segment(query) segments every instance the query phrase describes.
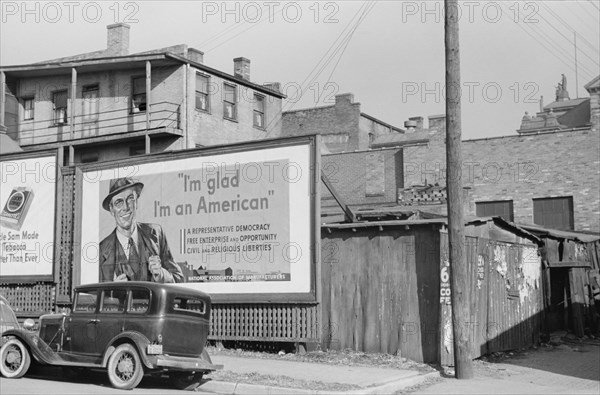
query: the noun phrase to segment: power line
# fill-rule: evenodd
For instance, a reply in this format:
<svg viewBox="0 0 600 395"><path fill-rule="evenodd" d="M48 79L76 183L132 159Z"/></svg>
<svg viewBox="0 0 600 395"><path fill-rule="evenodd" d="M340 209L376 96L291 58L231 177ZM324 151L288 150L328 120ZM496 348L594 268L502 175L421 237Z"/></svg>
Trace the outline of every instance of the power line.
<svg viewBox="0 0 600 395"><path fill-rule="evenodd" d="M553 10L543 3L539 3L562 24L569 30L574 33L575 29L571 27L571 25L565 21L562 17L553 11ZM593 44L591 43L584 37L580 35L580 37L586 45L587 45L593 50L596 52L599 52L598 48Z"/></svg>
<svg viewBox="0 0 600 395"><path fill-rule="evenodd" d="M592 0L588 0L592 5L593 6L600 12L600 7Z"/></svg>
<svg viewBox="0 0 600 395"><path fill-rule="evenodd" d="M221 46L258 25L269 18L282 13L284 9L281 9L271 16L268 15L264 16L264 15L256 22L251 23L246 29L242 30L233 36L229 38L217 45L213 47L206 49L206 52L209 52ZM231 32L244 26L249 23L246 19L244 22L235 24L212 36L199 45L207 45L211 42L216 40Z"/></svg>
<svg viewBox="0 0 600 395"><path fill-rule="evenodd" d="M370 8L366 9L361 16L361 17L350 33L346 40L346 42L338 59L330 73L327 79L328 82L331 78L343 56L344 53L348 45L349 44L354 33L362 22L373 9L375 7L376 1L370 5ZM315 104L315 108L322 97L323 91Z"/></svg>
<svg viewBox="0 0 600 395"><path fill-rule="evenodd" d="M342 44L352 28L353 23L358 23L356 21L360 20L360 15L363 14L368 7L368 1L365 1L343 30L333 42L325 53L304 80L301 85L301 89L304 89L312 84L318 77L331 61L336 54L340 49ZM295 103L290 105L290 109L294 107Z"/></svg>
<svg viewBox="0 0 600 395"><path fill-rule="evenodd" d="M544 48L551 54L573 71L575 71L574 66L569 63L565 61L563 57L557 55L555 50L550 48L543 42L523 27L521 23L516 23L516 25L532 38L540 45ZM543 35L532 28L532 31L538 33L543 40L549 40ZM503 3L499 3L501 7L506 7ZM528 26L531 24L526 24L524 25ZM590 79L594 77L588 77ZM591 75L588 71L587 73ZM549 44L552 45L552 43Z"/></svg>
<svg viewBox="0 0 600 395"><path fill-rule="evenodd" d="M574 45L574 41L573 41L558 29L544 17L544 16L540 14L539 16L553 29L566 40L572 45ZM600 64L586 53L582 51L580 51L581 53L587 57L595 64L600 68ZM573 33L577 34L577 32L573 29L571 29Z"/></svg>
<svg viewBox="0 0 600 395"><path fill-rule="evenodd" d="M369 7L369 1L364 1L359 9L350 20L348 23L333 42L321 58L315 65L300 85L300 96L302 92L315 81L324 69L328 65L344 43L349 33L352 29L352 26L360 21L362 16ZM282 114L285 110L290 111L295 105L298 102L283 106L288 108L282 108L281 112ZM267 129L273 121L275 123L275 118L267 125ZM281 116L279 122L281 122Z"/></svg>

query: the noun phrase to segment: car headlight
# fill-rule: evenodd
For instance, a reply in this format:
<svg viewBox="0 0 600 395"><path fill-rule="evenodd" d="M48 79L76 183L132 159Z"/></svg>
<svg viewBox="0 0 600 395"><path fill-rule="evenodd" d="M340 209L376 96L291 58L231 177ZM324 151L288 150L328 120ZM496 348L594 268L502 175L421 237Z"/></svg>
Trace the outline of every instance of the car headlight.
<svg viewBox="0 0 600 395"><path fill-rule="evenodd" d="M23 324L23 328L31 331L34 330L35 326L35 322L33 319L29 318L25 320Z"/></svg>

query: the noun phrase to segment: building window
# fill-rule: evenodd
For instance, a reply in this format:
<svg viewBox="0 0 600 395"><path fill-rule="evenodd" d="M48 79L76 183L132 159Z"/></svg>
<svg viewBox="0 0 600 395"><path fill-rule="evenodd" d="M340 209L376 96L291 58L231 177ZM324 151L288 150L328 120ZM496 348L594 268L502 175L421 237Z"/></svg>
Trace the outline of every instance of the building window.
<svg viewBox="0 0 600 395"><path fill-rule="evenodd" d="M23 112L23 120L33 120L34 118L34 98L32 97L28 97L26 98L22 98Z"/></svg>
<svg viewBox="0 0 600 395"><path fill-rule="evenodd" d="M497 216L501 217L505 220L510 221L514 221L513 200L507 200L505 201L498 201L476 202L476 215L479 217L486 217Z"/></svg>
<svg viewBox="0 0 600 395"><path fill-rule="evenodd" d="M210 111L209 108L210 103L209 102L209 76L201 74L196 74L196 109L206 111Z"/></svg>
<svg viewBox="0 0 600 395"><path fill-rule="evenodd" d="M83 88L82 96L83 98L83 109L82 113L84 121L93 121L97 120L99 112L99 85L91 85Z"/></svg>
<svg viewBox="0 0 600 395"><path fill-rule="evenodd" d="M132 113L145 112L147 107L146 82L146 77L137 77L132 80Z"/></svg>
<svg viewBox="0 0 600 395"><path fill-rule="evenodd" d="M254 97L254 101L253 122L255 127L263 129L265 128L265 97L261 95L255 94Z"/></svg>
<svg viewBox="0 0 600 395"><path fill-rule="evenodd" d="M555 198L545 198L533 199L534 219L534 223L551 229L568 230L574 230L574 225L573 202L573 197L557 197Z"/></svg>
<svg viewBox="0 0 600 395"><path fill-rule="evenodd" d="M65 89L64 91L53 92L53 116L54 124L64 124L68 123L67 105L68 97L68 93Z"/></svg>
<svg viewBox="0 0 600 395"><path fill-rule="evenodd" d="M225 118L235 120L237 115L236 112L236 87L228 84L223 84L223 106L224 106L223 110Z"/></svg>

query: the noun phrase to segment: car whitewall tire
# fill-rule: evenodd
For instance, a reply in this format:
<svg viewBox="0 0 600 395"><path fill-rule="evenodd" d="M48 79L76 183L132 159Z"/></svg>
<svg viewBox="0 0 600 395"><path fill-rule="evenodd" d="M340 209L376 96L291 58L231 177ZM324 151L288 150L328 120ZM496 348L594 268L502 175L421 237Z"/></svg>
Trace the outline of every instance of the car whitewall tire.
<svg viewBox="0 0 600 395"><path fill-rule="evenodd" d="M31 357L28 350L20 340L13 338L7 341L0 349L0 373L7 378L19 378L25 375L29 368L31 363Z"/></svg>

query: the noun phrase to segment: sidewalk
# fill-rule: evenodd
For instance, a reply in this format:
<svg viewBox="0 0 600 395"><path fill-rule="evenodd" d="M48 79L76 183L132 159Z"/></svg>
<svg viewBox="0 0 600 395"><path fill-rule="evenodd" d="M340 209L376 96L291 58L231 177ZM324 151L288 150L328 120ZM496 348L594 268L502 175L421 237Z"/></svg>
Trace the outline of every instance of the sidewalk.
<svg viewBox="0 0 600 395"><path fill-rule="evenodd" d="M501 357L474 361L474 380L458 380L442 376L437 371L422 373L415 369L380 368L351 365L339 365L263 358L249 356L211 355L214 364L224 364L224 371L210 375L196 391L224 394L390 394L396 393L435 394L600 394L600 345L588 342L580 342L576 344L563 344L505 353Z"/></svg>
<svg viewBox="0 0 600 395"><path fill-rule="evenodd" d="M431 378L439 377L439 372L421 373L415 370L335 365L277 360L273 359L257 359L242 357L215 355L211 358L215 364L224 364L224 371L229 371L239 375L249 375L256 374L275 378L285 376L295 383L310 382L312 388L318 383L324 383L323 389L297 388L286 388L275 385L261 385L209 380L202 384L197 391L225 394L351 394L390 394L412 386L418 385ZM337 387L345 388L340 391L326 389Z"/></svg>

